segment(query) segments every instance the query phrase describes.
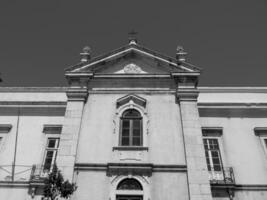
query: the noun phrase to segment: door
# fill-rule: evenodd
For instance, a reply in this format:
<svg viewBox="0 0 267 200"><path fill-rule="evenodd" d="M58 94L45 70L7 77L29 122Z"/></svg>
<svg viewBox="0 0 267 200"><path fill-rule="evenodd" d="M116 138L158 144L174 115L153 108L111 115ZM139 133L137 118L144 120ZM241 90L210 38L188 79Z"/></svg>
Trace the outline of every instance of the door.
<svg viewBox="0 0 267 200"><path fill-rule="evenodd" d="M117 195L116 200L141 200L144 198L142 196L138 195Z"/></svg>

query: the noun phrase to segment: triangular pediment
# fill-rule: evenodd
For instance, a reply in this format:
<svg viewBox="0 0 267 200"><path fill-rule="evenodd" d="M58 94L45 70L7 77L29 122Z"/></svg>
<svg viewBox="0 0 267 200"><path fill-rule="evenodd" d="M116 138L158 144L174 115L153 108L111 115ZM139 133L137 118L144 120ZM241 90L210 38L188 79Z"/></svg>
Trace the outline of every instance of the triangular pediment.
<svg viewBox="0 0 267 200"><path fill-rule="evenodd" d="M135 44L130 44L113 51L94 58L86 62L82 62L77 65L71 67L66 70L66 72L71 73L86 73L88 72L96 74L168 74L178 72L184 72L188 73L193 72L199 72L199 68L196 67L185 62L178 65L176 59L163 55L139 45Z"/></svg>

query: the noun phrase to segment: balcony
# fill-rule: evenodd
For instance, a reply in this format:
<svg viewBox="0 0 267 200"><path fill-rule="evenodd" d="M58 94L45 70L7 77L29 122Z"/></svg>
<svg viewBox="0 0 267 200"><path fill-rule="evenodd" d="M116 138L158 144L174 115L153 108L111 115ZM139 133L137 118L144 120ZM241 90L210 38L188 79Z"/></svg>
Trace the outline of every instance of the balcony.
<svg viewBox="0 0 267 200"><path fill-rule="evenodd" d="M226 167L221 171L209 171L209 179L211 184L218 184L227 185L231 185L235 184L235 181L233 169L232 167Z"/></svg>
<svg viewBox="0 0 267 200"><path fill-rule="evenodd" d="M46 178L48 175L50 171L50 170L45 169L44 165L34 165L32 166L31 179L30 177L31 181L42 181L42 179Z"/></svg>
<svg viewBox="0 0 267 200"><path fill-rule="evenodd" d="M26 165L0 165L0 181L3 182L28 182L30 179L32 170L32 166Z"/></svg>
<svg viewBox="0 0 267 200"><path fill-rule="evenodd" d="M43 181L41 180L48 176L49 170L44 170L44 166L42 165L0 165L0 182L7 182L11 183L12 182L30 182Z"/></svg>

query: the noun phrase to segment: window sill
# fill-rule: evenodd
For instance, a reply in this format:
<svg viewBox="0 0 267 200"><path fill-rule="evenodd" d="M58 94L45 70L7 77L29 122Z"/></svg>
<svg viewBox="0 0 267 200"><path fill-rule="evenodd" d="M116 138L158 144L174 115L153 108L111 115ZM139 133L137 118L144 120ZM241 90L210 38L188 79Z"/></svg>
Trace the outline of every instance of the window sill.
<svg viewBox="0 0 267 200"><path fill-rule="evenodd" d="M113 147L113 152L114 150L123 151L148 151L148 147L140 146L115 146L117 147Z"/></svg>

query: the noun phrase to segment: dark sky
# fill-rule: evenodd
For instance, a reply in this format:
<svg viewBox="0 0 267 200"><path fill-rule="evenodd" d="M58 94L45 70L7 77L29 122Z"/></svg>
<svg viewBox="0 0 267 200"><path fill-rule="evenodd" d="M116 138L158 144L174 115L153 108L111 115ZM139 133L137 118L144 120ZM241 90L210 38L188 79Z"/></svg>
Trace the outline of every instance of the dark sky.
<svg viewBox="0 0 267 200"><path fill-rule="evenodd" d="M267 86L267 0L225 0L221 1L213 0L191 1L169 0L89 0L85 1L71 0L1 0L0 7L0 70L3 81L2 86L65 86L64 69L69 66L79 61L79 54L84 46L89 45L94 56L115 49L128 43L128 32L134 28L138 33L138 42L147 47L174 57L177 45L182 45L188 53L187 61L204 69L200 81L200 86Z"/></svg>

